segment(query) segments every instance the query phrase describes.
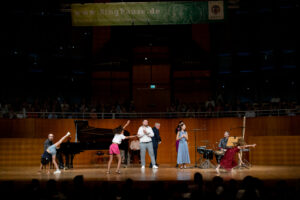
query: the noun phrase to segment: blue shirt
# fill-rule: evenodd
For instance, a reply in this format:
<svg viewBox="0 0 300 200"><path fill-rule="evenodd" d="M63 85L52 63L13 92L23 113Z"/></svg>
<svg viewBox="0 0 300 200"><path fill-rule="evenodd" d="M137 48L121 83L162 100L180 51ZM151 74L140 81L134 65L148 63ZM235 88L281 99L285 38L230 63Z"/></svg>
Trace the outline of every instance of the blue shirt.
<svg viewBox="0 0 300 200"><path fill-rule="evenodd" d="M227 148L226 144L227 145L228 138L225 137L221 139L218 146L220 147L218 148L226 149Z"/></svg>

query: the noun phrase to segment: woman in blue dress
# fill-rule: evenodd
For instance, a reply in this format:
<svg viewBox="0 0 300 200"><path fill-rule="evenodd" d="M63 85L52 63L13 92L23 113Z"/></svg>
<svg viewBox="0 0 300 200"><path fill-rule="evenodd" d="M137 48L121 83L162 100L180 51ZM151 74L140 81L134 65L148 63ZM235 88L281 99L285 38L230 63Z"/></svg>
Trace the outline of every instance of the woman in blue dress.
<svg viewBox="0 0 300 200"><path fill-rule="evenodd" d="M188 142L188 134L185 130L186 128L185 124L181 124L180 127L180 131L178 131L177 135L177 139L179 142L177 158L177 164L182 166L179 168L186 168L186 164L188 164L190 163L190 159L188 147L187 140Z"/></svg>

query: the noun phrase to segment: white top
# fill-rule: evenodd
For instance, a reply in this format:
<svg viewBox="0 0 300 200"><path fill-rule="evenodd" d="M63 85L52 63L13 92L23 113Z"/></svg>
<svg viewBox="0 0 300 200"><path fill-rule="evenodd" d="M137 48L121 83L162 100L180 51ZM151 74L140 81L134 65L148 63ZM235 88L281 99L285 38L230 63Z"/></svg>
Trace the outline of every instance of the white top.
<svg viewBox="0 0 300 200"><path fill-rule="evenodd" d="M114 143L121 144L122 140L124 140L126 137L122 134L115 134L113 139L112 142Z"/></svg>
<svg viewBox="0 0 300 200"><path fill-rule="evenodd" d="M138 134L137 134L139 138L140 142L140 143L151 142L152 140L152 138L154 135L152 128L150 126L144 127L146 126L141 126L138 131ZM145 129L146 133L144 133L143 129L144 131Z"/></svg>
<svg viewBox="0 0 300 200"><path fill-rule="evenodd" d="M138 140L133 140L130 144L130 149L133 150L140 150L140 144Z"/></svg>

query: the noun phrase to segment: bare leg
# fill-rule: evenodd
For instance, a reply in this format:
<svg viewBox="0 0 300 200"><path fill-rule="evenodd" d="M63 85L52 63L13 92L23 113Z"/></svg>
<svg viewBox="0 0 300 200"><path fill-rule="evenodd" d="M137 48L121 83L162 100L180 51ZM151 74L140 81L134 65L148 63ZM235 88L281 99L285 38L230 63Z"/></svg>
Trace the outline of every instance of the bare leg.
<svg viewBox="0 0 300 200"><path fill-rule="evenodd" d="M236 171L236 169L235 171L233 167L230 172L234 174Z"/></svg>
<svg viewBox="0 0 300 200"><path fill-rule="evenodd" d="M242 160L242 152L239 152L238 155L239 161L239 165L243 165L244 163Z"/></svg>
<svg viewBox="0 0 300 200"><path fill-rule="evenodd" d="M56 155L52 156L52 160L54 165L57 171L58 169L59 171L59 168L56 161L56 156L54 156Z"/></svg>
<svg viewBox="0 0 300 200"><path fill-rule="evenodd" d="M220 164L218 164L218 167L217 165L216 170L217 174L220 174L219 167L220 169Z"/></svg>
<svg viewBox="0 0 300 200"><path fill-rule="evenodd" d="M54 144L56 147L60 145L70 134L69 132L64 136L59 140L59 141Z"/></svg>
<svg viewBox="0 0 300 200"><path fill-rule="evenodd" d="M47 174L50 174L50 163L48 164L48 168L47 170L47 165L45 165L45 167Z"/></svg>
<svg viewBox="0 0 300 200"><path fill-rule="evenodd" d="M109 157L108 168L107 169L107 173L111 172L110 171L111 164L113 159L113 155L111 154Z"/></svg>
<svg viewBox="0 0 300 200"><path fill-rule="evenodd" d="M121 156L119 153L117 156L118 160L118 164L117 167L116 172L119 173L119 171L121 163Z"/></svg>

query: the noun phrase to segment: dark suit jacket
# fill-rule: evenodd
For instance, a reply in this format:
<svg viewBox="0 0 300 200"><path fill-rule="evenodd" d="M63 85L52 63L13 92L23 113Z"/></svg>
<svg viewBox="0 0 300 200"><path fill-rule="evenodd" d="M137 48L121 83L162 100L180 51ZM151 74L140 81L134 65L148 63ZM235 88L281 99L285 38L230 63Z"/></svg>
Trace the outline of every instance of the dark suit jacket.
<svg viewBox="0 0 300 200"><path fill-rule="evenodd" d="M46 141L45 139L44 146L44 151L47 151L48 147L49 147L54 143L48 139Z"/></svg>
<svg viewBox="0 0 300 200"><path fill-rule="evenodd" d="M152 140L153 144L158 145L159 142L161 142L161 138L159 132L159 130L155 127L151 128L153 129L154 135L152 138Z"/></svg>

